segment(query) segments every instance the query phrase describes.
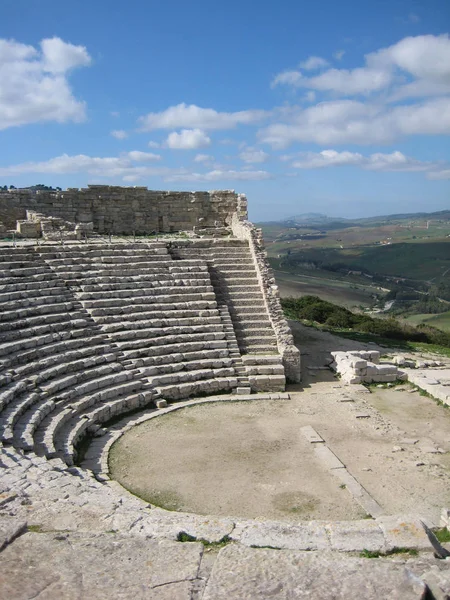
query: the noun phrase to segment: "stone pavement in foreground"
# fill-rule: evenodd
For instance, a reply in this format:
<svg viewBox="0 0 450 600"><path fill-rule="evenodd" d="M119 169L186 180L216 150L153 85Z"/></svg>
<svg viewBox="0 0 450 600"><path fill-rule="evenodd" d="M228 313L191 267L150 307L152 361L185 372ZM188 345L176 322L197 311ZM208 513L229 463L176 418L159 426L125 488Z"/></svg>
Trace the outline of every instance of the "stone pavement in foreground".
<svg viewBox="0 0 450 600"><path fill-rule="evenodd" d="M66 465L58 459L47 460L32 454L25 455L9 447L0 447L0 598L9 600L112 599L152 599L195 600L264 598L289 600L296 598L334 599L347 598L379 599L444 598L450 594L450 561L434 559L430 545L418 518L403 516L338 522L318 521L288 523L213 517L164 511L150 506L128 493L115 482L99 482L87 471ZM389 558L361 558L360 552L389 552L396 548L412 548L420 550L418 556L394 554Z"/></svg>

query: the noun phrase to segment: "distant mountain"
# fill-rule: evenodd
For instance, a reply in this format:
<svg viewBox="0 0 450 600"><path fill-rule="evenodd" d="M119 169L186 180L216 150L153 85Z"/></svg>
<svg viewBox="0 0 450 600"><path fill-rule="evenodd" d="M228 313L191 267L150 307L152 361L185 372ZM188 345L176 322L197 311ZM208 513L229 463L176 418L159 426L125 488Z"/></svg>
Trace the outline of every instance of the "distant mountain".
<svg viewBox="0 0 450 600"><path fill-rule="evenodd" d="M285 227L308 227L314 229L320 228L329 229L356 227L373 226L377 224L385 224L389 222L423 220L450 220L450 210L445 210L431 213L419 212L421 213L412 213L396 214L354 219L349 219L341 217L332 217L319 213L308 213L297 215L278 221L271 221L270 223L284 226ZM263 224L270 224L268 222Z"/></svg>

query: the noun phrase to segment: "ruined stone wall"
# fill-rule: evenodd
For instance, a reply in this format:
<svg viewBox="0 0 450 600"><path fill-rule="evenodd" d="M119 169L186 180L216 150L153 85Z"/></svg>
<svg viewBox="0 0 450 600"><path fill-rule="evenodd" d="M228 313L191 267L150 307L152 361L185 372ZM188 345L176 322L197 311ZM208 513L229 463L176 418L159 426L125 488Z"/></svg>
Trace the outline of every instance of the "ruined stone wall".
<svg viewBox="0 0 450 600"><path fill-rule="evenodd" d="M95 231L100 233L133 234L179 231L206 228L217 228L230 227L233 214L237 211L238 197L234 191L188 192L153 191L143 187L121 187L93 185L81 189L71 188L60 192L52 191L11 190L7 192L0 192L0 219L7 228L15 228L17 220L26 219L26 210L34 210L47 216L61 218L72 223L82 223L93 222Z"/></svg>

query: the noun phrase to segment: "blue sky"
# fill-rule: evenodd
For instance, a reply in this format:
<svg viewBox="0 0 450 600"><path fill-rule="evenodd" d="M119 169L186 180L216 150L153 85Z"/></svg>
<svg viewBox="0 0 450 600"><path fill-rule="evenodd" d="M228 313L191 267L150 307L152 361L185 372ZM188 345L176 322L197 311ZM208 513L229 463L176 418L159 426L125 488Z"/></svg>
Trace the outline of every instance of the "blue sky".
<svg viewBox="0 0 450 600"><path fill-rule="evenodd" d="M90 183L146 186L152 189L192 190L235 189L248 195L251 220L272 220L312 211L337 216L365 216L389 213L442 210L450 207L450 7L447 0L395 0L323 2L229 0L225 3L172 1L120 1L2 0L0 7L0 185L24 186L39 183L64 187L83 187Z"/></svg>

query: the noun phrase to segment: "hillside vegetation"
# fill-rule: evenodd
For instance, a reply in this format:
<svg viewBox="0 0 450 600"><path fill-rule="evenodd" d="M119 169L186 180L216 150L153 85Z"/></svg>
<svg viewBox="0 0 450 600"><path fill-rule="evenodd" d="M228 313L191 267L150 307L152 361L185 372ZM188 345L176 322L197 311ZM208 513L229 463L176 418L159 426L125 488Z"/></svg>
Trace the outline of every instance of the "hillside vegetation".
<svg viewBox="0 0 450 600"><path fill-rule="evenodd" d="M450 332L450 324L447 314L450 310L450 210L437 213L409 215L395 215L353 220L331 218L312 213L291 218L279 223L261 224L267 243L268 258L278 280L281 297L315 295L352 310L379 312L381 316L401 318L404 326L423 323Z"/></svg>
<svg viewBox="0 0 450 600"><path fill-rule="evenodd" d="M416 327L399 321L393 318L383 319L375 318L365 314L356 314L342 307L314 296L307 295L300 298L285 298L281 300L282 306L287 318L301 321L323 325L330 330L344 330L372 334L381 338L403 341L420 342L442 346L450 349L450 334L428 325L422 324Z"/></svg>

